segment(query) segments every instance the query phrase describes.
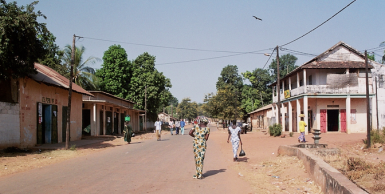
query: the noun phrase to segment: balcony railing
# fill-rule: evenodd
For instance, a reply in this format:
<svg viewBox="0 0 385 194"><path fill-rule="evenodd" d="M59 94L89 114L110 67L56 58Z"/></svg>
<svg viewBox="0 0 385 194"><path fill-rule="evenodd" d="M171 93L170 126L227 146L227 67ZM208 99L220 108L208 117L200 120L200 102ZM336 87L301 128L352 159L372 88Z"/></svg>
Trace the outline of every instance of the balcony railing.
<svg viewBox="0 0 385 194"><path fill-rule="evenodd" d="M366 92L366 88L364 87L359 87L359 86L338 88L333 88L327 85L307 85L306 88L306 93L310 93L329 94L365 94ZM297 96L305 93L305 86L301 86L301 87L293 89L290 92L290 97ZM275 96L273 98L273 102L277 102L279 97ZM281 95L281 101L285 99L285 97L282 92ZM369 89L369 93L372 93L372 87L370 84Z"/></svg>

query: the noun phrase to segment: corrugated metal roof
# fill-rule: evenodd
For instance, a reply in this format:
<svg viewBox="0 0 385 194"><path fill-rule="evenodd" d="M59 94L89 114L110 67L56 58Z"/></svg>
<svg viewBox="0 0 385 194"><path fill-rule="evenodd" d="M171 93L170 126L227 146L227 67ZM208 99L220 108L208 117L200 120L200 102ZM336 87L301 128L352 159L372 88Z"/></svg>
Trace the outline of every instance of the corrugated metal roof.
<svg viewBox="0 0 385 194"><path fill-rule="evenodd" d="M263 107L249 113L247 114L250 114L264 110L272 108L272 104L268 104L270 105L267 105Z"/></svg>
<svg viewBox="0 0 385 194"><path fill-rule="evenodd" d="M42 82L47 84L52 85L66 89L69 89L69 80L54 70L44 65L43 65L36 63L34 65L38 73L36 74L32 74L28 77L30 77L33 79L38 82ZM91 96L93 96L93 95L74 83L72 83L72 91Z"/></svg>
<svg viewBox="0 0 385 194"><path fill-rule="evenodd" d="M353 61L327 61L329 62L322 61L317 61L321 58L329 53L335 49L339 46L342 46L351 51L359 56L363 59L365 59L365 56L360 52L349 45L342 41L341 41L336 44L324 52L307 62L288 73L285 77L279 79L281 79L281 80L292 75L293 74L302 69L329 69L334 68L332 69L353 68L365 68L365 62ZM373 66L369 64L369 69L373 69ZM276 85L276 81L270 85L271 86L272 86Z"/></svg>
<svg viewBox="0 0 385 194"><path fill-rule="evenodd" d="M106 92L102 91L89 91L87 92L94 93L100 93L114 98L128 102L133 104L137 104L135 102L125 99L121 98Z"/></svg>

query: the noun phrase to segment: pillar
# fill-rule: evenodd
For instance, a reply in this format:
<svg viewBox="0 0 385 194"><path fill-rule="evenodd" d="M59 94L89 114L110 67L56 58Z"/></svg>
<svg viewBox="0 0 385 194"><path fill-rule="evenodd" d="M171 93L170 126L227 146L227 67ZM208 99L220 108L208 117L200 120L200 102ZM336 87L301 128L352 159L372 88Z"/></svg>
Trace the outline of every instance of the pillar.
<svg viewBox="0 0 385 194"><path fill-rule="evenodd" d="M297 88L301 87L300 86L300 83L299 72L297 72Z"/></svg>
<svg viewBox="0 0 385 194"><path fill-rule="evenodd" d="M118 124L118 134L121 134L122 133L121 124L123 121L121 119L122 116L120 115L124 113L123 112L121 109L123 107L119 107L119 111Z"/></svg>
<svg viewBox="0 0 385 194"><path fill-rule="evenodd" d="M303 106L305 118L304 119L305 123L307 123L307 126L305 128L305 135L309 134L308 133L309 128L308 117L308 96L304 96Z"/></svg>
<svg viewBox="0 0 385 194"><path fill-rule="evenodd" d="M288 117L289 121L289 132L292 132L292 122L293 118L292 113L292 105L290 100L288 103L288 109L289 109L288 113L289 119ZM290 83L290 81L288 82ZM289 85L290 88L290 84Z"/></svg>
<svg viewBox="0 0 385 194"><path fill-rule="evenodd" d="M96 117L97 119L97 114L96 103L93 103L92 116L91 130L91 134L92 136L92 131L94 132L94 136L97 136L97 122L95 121L97 121Z"/></svg>
<svg viewBox="0 0 385 194"><path fill-rule="evenodd" d="M296 121L297 119L297 124L296 122L297 128L297 132L300 133L299 128L299 124L300 118L298 117L300 113L301 115L301 111L300 102L298 98L296 101L297 113L297 115L294 115L297 117Z"/></svg>
<svg viewBox="0 0 385 194"><path fill-rule="evenodd" d="M281 103L281 118L282 128L282 132L285 132L285 115L284 108L285 110L284 106L284 103Z"/></svg>
<svg viewBox="0 0 385 194"><path fill-rule="evenodd" d="M306 80L306 69L303 69L303 77L304 91L305 95L307 92L307 88L306 85L307 87Z"/></svg>
<svg viewBox="0 0 385 194"><path fill-rule="evenodd" d="M346 100L346 131L349 135L351 133L350 131L351 115L351 99L349 94L348 93Z"/></svg>

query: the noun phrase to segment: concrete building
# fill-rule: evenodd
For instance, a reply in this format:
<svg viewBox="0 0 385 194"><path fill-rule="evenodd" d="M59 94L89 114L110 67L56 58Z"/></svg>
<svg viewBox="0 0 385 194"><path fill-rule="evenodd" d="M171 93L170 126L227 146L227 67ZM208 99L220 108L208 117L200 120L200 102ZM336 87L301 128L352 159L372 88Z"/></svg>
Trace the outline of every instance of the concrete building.
<svg viewBox="0 0 385 194"><path fill-rule="evenodd" d="M252 130L256 130L254 129L261 130L266 130L270 129L268 127L274 123L275 123L275 115L273 115L272 106L272 104L270 104L263 107L249 113L248 113L251 120L251 124Z"/></svg>
<svg viewBox="0 0 385 194"><path fill-rule="evenodd" d="M35 63L35 67L38 73L33 75L15 80L15 79L1 82L2 93L0 96L0 148L13 146L25 148L26 147L33 147L39 144L47 144L64 142L67 123L68 90L69 80L64 77L49 67ZM82 117L81 113L82 101L82 95L93 96L78 85L73 84L72 102L71 111L70 141L80 140L82 136Z"/></svg>
<svg viewBox="0 0 385 194"><path fill-rule="evenodd" d="M306 128L306 134L312 129L320 129L322 133L331 132L362 133L366 133L366 97L365 74L365 56L355 49L343 42L339 42L328 50L297 68L281 79L280 87L280 91L277 91L276 83L272 83L273 91L273 104L272 111L278 119L278 113L277 109L281 108L281 123L283 123L283 131L298 131L299 114L305 114L305 121L308 125ZM371 123L377 123L377 116L375 92L373 89L373 79L369 72L369 88L371 108ZM277 106L278 97L276 92L281 92L281 107ZM369 69L372 69L375 62L370 61Z"/></svg>
<svg viewBox="0 0 385 194"><path fill-rule="evenodd" d="M82 115L83 119L82 128L90 127L89 133L83 131L83 134L86 135L97 136L102 135L121 134L124 128L124 118L127 114L131 118L130 125L134 131L140 131L140 113L144 113L144 110L138 110L133 108L135 103L131 101L120 98L108 93L100 91L88 91L94 96L84 95L82 99L83 103Z"/></svg>

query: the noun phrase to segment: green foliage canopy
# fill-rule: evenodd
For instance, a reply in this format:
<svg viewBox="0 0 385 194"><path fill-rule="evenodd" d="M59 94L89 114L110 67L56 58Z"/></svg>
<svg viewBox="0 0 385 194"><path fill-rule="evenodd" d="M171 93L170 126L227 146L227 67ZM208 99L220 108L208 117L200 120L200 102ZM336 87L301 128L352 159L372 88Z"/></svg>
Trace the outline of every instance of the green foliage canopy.
<svg viewBox="0 0 385 194"><path fill-rule="evenodd" d="M47 18L40 11L36 12L34 11L34 7L38 2L36 1L28 5L19 7L16 2L7 3L5 0L0 0L0 75L0 79L9 79L11 74L14 78L26 76L31 73L36 73L34 67L34 63L38 61L39 58L43 58L48 53L47 49L44 45L44 43L49 41L50 33L46 27L46 23L40 23L36 20L39 17Z"/></svg>
<svg viewBox="0 0 385 194"><path fill-rule="evenodd" d="M282 78L292 71L297 67L295 64L298 58L293 55L289 54L284 54L286 55L281 55L279 58L279 64L280 78ZM277 62L274 58L269 66L269 69L272 70L273 74L272 73L272 78L274 81L277 80Z"/></svg>
<svg viewBox="0 0 385 194"><path fill-rule="evenodd" d="M191 102L191 99L189 98L184 98L179 104L177 108L177 112L181 119L182 118L187 118L187 119L191 120L197 117L198 115L198 106L196 102Z"/></svg>

